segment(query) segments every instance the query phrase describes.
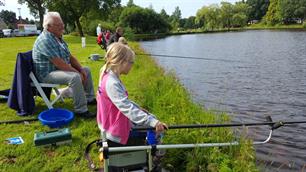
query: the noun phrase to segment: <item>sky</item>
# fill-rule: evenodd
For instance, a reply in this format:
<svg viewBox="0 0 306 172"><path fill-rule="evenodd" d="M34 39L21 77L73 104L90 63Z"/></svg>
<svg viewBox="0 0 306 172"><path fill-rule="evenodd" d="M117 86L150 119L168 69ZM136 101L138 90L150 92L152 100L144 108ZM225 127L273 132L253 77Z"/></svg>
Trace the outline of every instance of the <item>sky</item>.
<svg viewBox="0 0 306 172"><path fill-rule="evenodd" d="M190 16L195 16L197 11L197 10L206 5L214 4L215 3L220 4L221 0L133 0L134 4L135 4L142 7L148 7L151 5L156 12L158 13L163 9L165 9L168 15L171 15L175 9L177 5L181 11L182 15L182 18L186 18ZM5 6L0 6L0 11L3 10L7 10L15 12L18 19L19 13L18 7L19 9L20 7L20 12L23 19L27 18L31 19L35 19L34 18L30 13L28 8L26 4L21 5L17 3L17 0L4 0L5 4ZM121 0L121 4L124 6L127 4L128 0ZM235 2L239 0L223 0L224 1L233 3Z"/></svg>
<svg viewBox="0 0 306 172"><path fill-rule="evenodd" d="M142 7L149 7L151 4L153 8L158 14L164 8L168 15L171 15L174 11L176 6L178 6L181 11L182 15L182 18L186 18L190 16L195 16L198 9L202 8L201 7L213 4L220 4L221 1L224 1L232 3L239 1L237 0L133 0L134 4L135 4ZM127 4L128 0L121 0L121 4L125 6Z"/></svg>
<svg viewBox="0 0 306 172"><path fill-rule="evenodd" d="M19 11L18 8L20 8L20 12L23 19L27 18L31 19L35 19L34 18L30 13L29 9L28 9L27 5L23 4L24 5L17 4L18 0L0 0L5 2L5 6L0 6L0 11L5 10L7 10L12 11L16 13L16 15L17 19L19 15Z"/></svg>

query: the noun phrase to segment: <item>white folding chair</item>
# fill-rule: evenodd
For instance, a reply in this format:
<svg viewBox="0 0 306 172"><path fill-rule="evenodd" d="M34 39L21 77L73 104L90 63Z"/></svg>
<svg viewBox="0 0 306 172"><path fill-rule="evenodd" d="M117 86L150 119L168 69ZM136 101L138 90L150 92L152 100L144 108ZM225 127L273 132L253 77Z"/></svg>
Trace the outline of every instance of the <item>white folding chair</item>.
<svg viewBox="0 0 306 172"><path fill-rule="evenodd" d="M35 76L33 72L30 72L29 76L31 80L32 81L31 86L36 88L39 93L44 101L48 108L51 109L53 108L53 105L56 101L61 100L63 103L64 101L58 89L58 87L61 85L57 84L41 83L39 83ZM55 99L51 102L46 95L42 88L51 88L55 90L56 95Z"/></svg>

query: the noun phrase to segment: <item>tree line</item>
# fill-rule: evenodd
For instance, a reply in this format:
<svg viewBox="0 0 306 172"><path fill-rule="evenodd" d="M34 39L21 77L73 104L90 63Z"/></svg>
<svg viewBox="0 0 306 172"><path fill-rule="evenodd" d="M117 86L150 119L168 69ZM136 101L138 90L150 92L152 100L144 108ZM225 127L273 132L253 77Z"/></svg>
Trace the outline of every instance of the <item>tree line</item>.
<svg viewBox="0 0 306 172"><path fill-rule="evenodd" d="M228 28L243 27L249 24L258 23L260 22L265 25L288 24L297 23L301 23L305 20L306 16L306 0L243 0L237 2L233 4L226 2L221 2L219 6L219 4L214 4L207 6L205 6L198 10L196 16L196 21L203 29L212 30L222 28Z"/></svg>
<svg viewBox="0 0 306 172"><path fill-rule="evenodd" d="M18 0L18 3L27 5L32 15L39 20L39 28L42 29L43 16L46 11L58 11L66 24L65 28L67 32L77 32L81 37L85 34L95 35L95 28L99 22L103 29L113 30L117 26L125 27L128 32L137 34L144 33L166 33L172 31L178 31L190 29L200 29L208 30L237 28L247 26L248 24L260 22L267 25L283 24L287 24L304 21L306 14L306 0L242 0L233 4L224 1L219 4L215 4L199 7L195 15L187 18L182 18L180 8L176 6L174 12L169 16L163 8L160 12L154 11L152 6L145 8L135 5L133 0L129 0L126 6L121 6L121 0ZM16 14L2 9L0 16L5 22L9 23L16 18ZM0 6L5 4L0 0Z"/></svg>

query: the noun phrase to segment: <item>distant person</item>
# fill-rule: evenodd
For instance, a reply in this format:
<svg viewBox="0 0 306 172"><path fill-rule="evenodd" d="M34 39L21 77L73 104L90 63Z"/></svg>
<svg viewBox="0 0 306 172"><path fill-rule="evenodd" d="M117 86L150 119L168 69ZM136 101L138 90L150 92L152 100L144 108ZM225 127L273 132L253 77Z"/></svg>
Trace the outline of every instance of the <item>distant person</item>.
<svg viewBox="0 0 306 172"><path fill-rule="evenodd" d="M143 126L154 127L157 133L162 132L168 128L166 124L157 120L155 116L140 107L128 98L128 93L120 78L121 75L127 75L132 68L135 58L135 53L126 45L119 43L113 43L108 48L106 55L106 64L101 68L99 80L99 85L96 98L97 102L97 120L98 126L101 132L105 132L109 145L129 145L129 137L132 125L139 125Z"/></svg>
<svg viewBox="0 0 306 172"><path fill-rule="evenodd" d="M123 44L126 45L128 44L125 38L124 37L120 37L118 40L118 42Z"/></svg>
<svg viewBox="0 0 306 172"><path fill-rule="evenodd" d="M108 42L110 38L111 34L111 33L108 29L105 34L105 38L106 42Z"/></svg>
<svg viewBox="0 0 306 172"><path fill-rule="evenodd" d="M87 104L96 104L96 102L90 68L86 67L82 67L77 58L73 56L70 52L68 47L62 36L64 32L64 24L59 13L57 12L48 12L44 17L43 26L44 30L37 38L34 44L33 49L33 61L34 71L39 81L46 83L69 85L71 89L73 94L73 98L74 110L76 114L82 117L93 117L94 115L88 111Z"/></svg>
<svg viewBox="0 0 306 172"><path fill-rule="evenodd" d="M97 44L103 49L106 49L107 47L107 40L106 42L105 37L102 31L98 36L96 42L97 40Z"/></svg>
<svg viewBox="0 0 306 172"><path fill-rule="evenodd" d="M110 38L107 44L107 46L108 46L115 42L119 42L118 41L121 36L123 36L123 28L121 27L117 27L116 31Z"/></svg>
<svg viewBox="0 0 306 172"><path fill-rule="evenodd" d="M101 23L100 25L99 23L96 29L96 34L98 37L100 33L102 33Z"/></svg>

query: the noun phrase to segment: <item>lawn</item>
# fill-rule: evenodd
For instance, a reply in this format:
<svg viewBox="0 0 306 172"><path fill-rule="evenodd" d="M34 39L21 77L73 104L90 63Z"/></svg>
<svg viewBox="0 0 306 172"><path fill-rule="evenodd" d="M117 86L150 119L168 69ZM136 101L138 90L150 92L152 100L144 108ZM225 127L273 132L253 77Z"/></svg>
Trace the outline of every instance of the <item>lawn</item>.
<svg viewBox="0 0 306 172"><path fill-rule="evenodd" d="M57 147L43 148L38 148L34 146L33 138L35 132L44 131L49 131L50 129L39 122L32 122L28 125L22 124L0 124L0 139L2 140L0 150L0 171L56 171L60 170L67 171L86 171L87 169L86 163L83 157L83 150L90 141L99 138L99 131L96 125L95 119L87 119L87 120L76 117L69 127L71 130L73 139L71 145L65 145ZM15 38L6 38L0 39L0 63L1 77L0 90L10 88L14 73L17 52L25 52L32 49L36 37L17 37ZM67 36L66 39L73 54L77 56L82 65L89 66L92 70L95 86L97 86L97 77L100 66L103 65L103 61L92 61L88 59L90 54L97 53L104 54L101 48L95 44L95 38L88 39L86 48L81 48L81 39L77 37L73 37ZM7 107L5 103L0 103L0 120L19 120L21 119L37 117L40 112L47 109L47 108L41 98L37 98L35 102L36 106L34 115L25 117L18 116L15 111ZM21 136L26 143L17 146L5 144L4 140L11 137ZM65 99L65 103L56 103L54 107L59 107L73 110L71 99ZM90 110L95 113L96 111L95 106L89 106Z"/></svg>
<svg viewBox="0 0 306 172"><path fill-rule="evenodd" d="M0 124L0 139L2 140L0 148L0 171L89 171L87 167L87 163L83 155L86 145L92 141L99 138L100 133L96 123L95 119L84 119L76 117L73 122L69 125L72 135L72 144L48 147L35 147L33 140L35 132L46 131L50 130L48 127L44 126L38 121L27 124ZM157 66L153 59L147 56L137 56L136 61L132 70L128 76L121 77L129 91L129 95L131 99L137 102L143 107L155 114L163 121L170 125L181 124L212 123L218 123L227 122L229 119L226 114L216 114L210 111L207 111L198 105L193 103L188 93L179 83L173 73L164 73L163 69ZM200 149L176 150L167 151L163 164L171 171L256 171L254 153L253 149L249 142L242 139L244 143L242 146L221 148L216 147L214 148ZM36 37L19 37L17 38L6 38L0 39L0 66L1 76L0 90L10 88L12 82L14 71L17 52L25 52L32 49ZM168 131L164 139L164 143L184 143L207 142L225 142L234 139L231 129L205 129L203 130L179 130ZM92 61L88 58L90 54L98 53L104 56L104 52L95 42L95 37L87 37L86 48L81 48L81 38L73 36L64 36L72 53L78 58L82 65L91 67L95 88L97 87L99 69L103 64L103 60L97 61ZM35 115L25 117L18 116L14 110L9 109L5 103L0 103L0 121L9 120L17 120L36 117L41 112L47 108L39 97L36 101ZM20 145L9 145L4 142L5 139L20 136L24 139L25 143ZM56 103L55 106L72 110L72 100L66 99L64 103ZM137 42L130 42L129 45L133 48L136 53L143 53ZM96 148L90 153L97 163L98 152ZM96 106L90 106L90 111L96 112Z"/></svg>

